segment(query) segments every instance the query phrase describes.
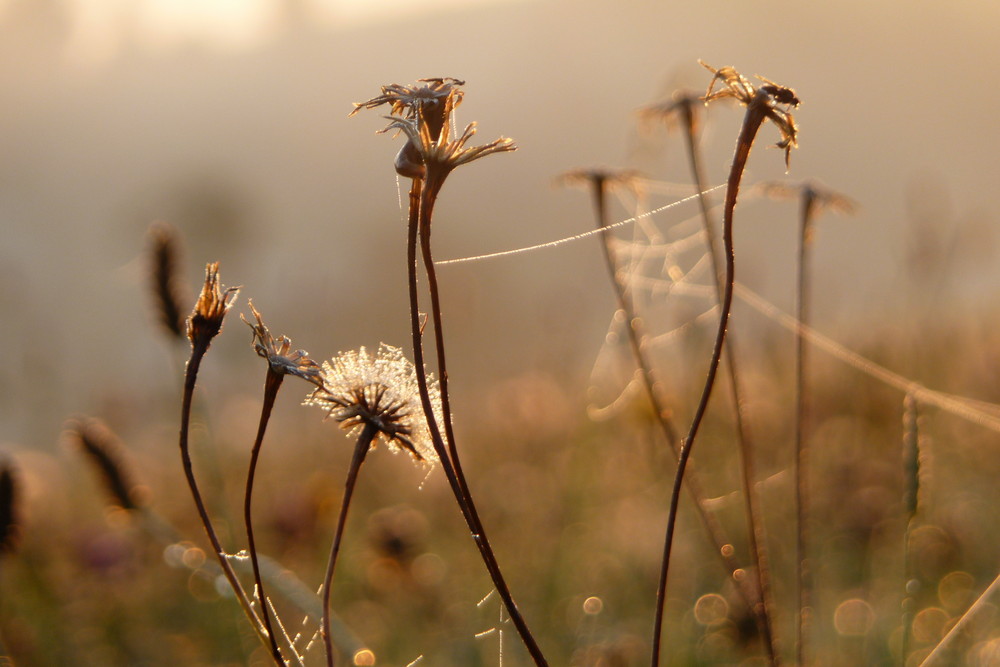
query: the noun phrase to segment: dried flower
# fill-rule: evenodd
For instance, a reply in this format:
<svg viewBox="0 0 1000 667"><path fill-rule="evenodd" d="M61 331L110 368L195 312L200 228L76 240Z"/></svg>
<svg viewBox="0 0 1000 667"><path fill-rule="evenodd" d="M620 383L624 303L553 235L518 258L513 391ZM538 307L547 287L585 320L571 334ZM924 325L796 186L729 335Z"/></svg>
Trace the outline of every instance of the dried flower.
<svg viewBox="0 0 1000 667"><path fill-rule="evenodd" d="M319 406L353 435L359 433L366 426L373 426L381 438L397 452L400 447L409 451L416 460L432 463L438 460L421 405L415 366L400 349L383 343L373 358L363 346L357 351L344 352L323 365L322 377L323 385L307 397L305 404ZM437 420L441 421L439 388L436 382L429 381L428 389L434 406Z"/></svg>
<svg viewBox="0 0 1000 667"><path fill-rule="evenodd" d="M462 81L454 78L420 79L424 85L405 86L394 84L382 87L382 95L362 103L356 103L351 116L363 108L370 109L386 104L391 105L390 123L382 132L398 129L407 135L408 141L397 155L394 165L398 174L411 178L425 178L427 166L438 166L442 171L442 177L455 168L491 153L516 150L513 140L501 138L484 146L465 148L465 144L476 132L476 123L470 123L457 141L449 141L452 111L463 101Z"/></svg>
<svg viewBox="0 0 1000 667"><path fill-rule="evenodd" d="M241 314L241 319L253 330L253 337L252 344L257 354L268 361L270 371L279 375L290 374L301 378L322 388L321 370L319 364L309 358L306 351L299 349L289 354L291 347L291 341L287 336L282 336L276 341L262 321L261 315L250 300L249 306L256 320L256 325L250 322Z"/></svg>
<svg viewBox="0 0 1000 667"><path fill-rule="evenodd" d="M755 77L764 84L758 88L730 66L717 69L699 60L699 63L714 74L703 100L706 104L717 99L733 98L771 120L778 128L783 138L774 145L785 150L786 168L789 161L791 148L797 147L797 137L798 129L789 108L799 107L800 101L792 89L782 86L760 76ZM721 90L714 91L716 81L721 81L724 86Z"/></svg>
<svg viewBox="0 0 1000 667"><path fill-rule="evenodd" d="M408 146L412 146L422 165L429 169L437 168L442 178L455 168L490 154L513 151L517 149L512 139L502 137L484 145L466 148L465 144L475 135L477 126L475 122L469 124L458 139L450 141L450 128L447 122L438 135L433 134L431 125L421 119L404 119L388 117L391 122L385 130L396 129L401 130L409 139Z"/></svg>
<svg viewBox="0 0 1000 667"><path fill-rule="evenodd" d="M231 287L223 290L219 280L218 267L218 262L206 264L206 277L204 285L194 309L187 321L187 335L193 345L203 345L207 347L210 342L221 330L224 317L233 304L239 292L240 287Z"/></svg>
<svg viewBox="0 0 1000 667"><path fill-rule="evenodd" d="M777 181L760 182L757 187L762 194L767 197L780 200L800 199L808 203L811 210L814 206L818 210L825 209L844 214L854 214L859 206L853 200L822 185L812 181L807 181L799 183L788 183Z"/></svg>
<svg viewBox="0 0 1000 667"><path fill-rule="evenodd" d="M670 101L653 104L639 110L639 117L644 120L661 120L671 129L678 121L678 115L686 130L697 133L699 126L699 118L698 109L703 103L701 96L688 90L678 90L673 93Z"/></svg>
<svg viewBox="0 0 1000 667"><path fill-rule="evenodd" d="M557 178L557 184L567 186L579 186L614 189L621 189L637 195L642 191L642 177L638 171L629 169L612 169L611 168L582 168L566 172Z"/></svg>

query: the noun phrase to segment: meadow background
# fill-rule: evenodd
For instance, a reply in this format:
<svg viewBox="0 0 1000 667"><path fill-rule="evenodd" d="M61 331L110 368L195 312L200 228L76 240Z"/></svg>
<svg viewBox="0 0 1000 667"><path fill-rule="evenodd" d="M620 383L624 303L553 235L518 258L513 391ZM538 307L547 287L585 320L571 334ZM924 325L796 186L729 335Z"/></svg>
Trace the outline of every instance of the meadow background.
<svg viewBox="0 0 1000 667"><path fill-rule="evenodd" d="M70 414L99 415L121 436L159 511L201 544L175 451L182 350L162 337L149 295L148 225L162 219L180 229L192 304L205 261L221 261L223 282L243 285L272 328L321 359L347 349L408 341L401 192L391 165L400 141L373 135L383 124L374 112L348 120L351 103L373 97L381 84L455 75L468 82L459 122L479 121L482 140L512 136L520 150L464 168L448 182L437 210L435 253L443 259L532 245L588 230L594 225L585 193L553 187L558 174L585 165L629 166L690 192L681 138L637 123L635 111L683 86L701 91L709 80L697 59L774 79L799 93L801 136L788 179L816 178L860 203L855 216L824 216L814 248L815 328L917 382L992 404L999 402L996 257L1000 128L997 124L1000 8L991 2L674 3L618 2L333 3L321 0L226 2L0 0L0 335L7 343L0 370L0 440L24 481L22 546L0 569L0 629L22 664L244 664L253 647L236 615L184 569L164 564L163 549L106 504L98 483L61 433ZM640 407L603 423L588 418L588 386L612 397L622 376L595 374L615 305L596 239L591 238L549 250L441 268L453 387L471 481L516 596L555 664L632 665L645 660L669 475L666 457ZM383 664L497 664L497 639L474 637L497 622L497 606L475 607L490 587L440 478L426 480L398 456L370 461L353 515L335 605ZM829 664L891 663L901 584L901 395L815 352L817 504L825 571L820 629ZM996 576L997 435L963 421L929 412L923 608L936 610L921 650ZM287 386L280 399L261 475L262 547L310 582L318 582L351 447ZM763 444L762 476L777 476L766 493L777 570L788 572L791 410L791 336L738 304L733 321L753 389L747 411ZM206 423L201 462L219 478L217 504L238 516L238 487L255 426L263 370L234 317L211 352L201 380ZM735 608L702 624L692 610L703 595L731 596L689 517L669 617L682 638L668 651L674 665L741 661L759 655ZM788 311L794 299L795 206L747 196L737 211L737 278ZM681 425L686 423L704 372L713 325L709 318L661 354ZM724 500L737 488L724 401L716 398L715 421L695 457L736 533L741 514ZM723 182L741 114L719 106L707 112L703 145L709 181ZM766 126L745 182L787 178ZM859 635L833 626L834 611L855 598L867 601L876 619ZM695 312L660 304L663 331ZM690 204L657 216L665 228L697 214ZM504 637L504 662L524 664L513 634ZM969 642L969 662L979 659L996 628ZM603 600L599 614L582 611L591 595ZM788 604L778 634L791 637Z"/></svg>

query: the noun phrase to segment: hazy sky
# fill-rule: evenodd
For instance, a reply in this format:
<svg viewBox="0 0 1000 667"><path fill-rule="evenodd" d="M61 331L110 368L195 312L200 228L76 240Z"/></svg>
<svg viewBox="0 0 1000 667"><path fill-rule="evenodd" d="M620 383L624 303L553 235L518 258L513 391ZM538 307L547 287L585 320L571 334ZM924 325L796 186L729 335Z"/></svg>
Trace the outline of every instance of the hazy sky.
<svg viewBox="0 0 1000 667"><path fill-rule="evenodd" d="M885 326L903 291L922 318L941 313L961 293L965 318L986 312L996 300L1000 90L988 78L1000 69L998 4L986 2L609 2L583 1L464 2L392 2L329 3L324 0L75 0L0 0L0 246L4 315L0 333L9 343L2 376L23 390L0 398L0 440L46 439L70 411L98 412L127 398L132 382L171 388L170 355L155 333L143 265L148 223L161 218L179 226L187 240L187 276L194 285L206 260L222 260L224 281L243 284L273 327L321 357L353 347L406 341L403 241L397 184L390 165L399 141L374 133L383 123L377 111L348 120L351 103L377 94L380 84L451 75L468 80L459 122L479 121L482 140L512 136L521 149L471 165L451 180L442 197L434 239L442 258L527 246L584 231L593 225L585 194L553 188L553 179L564 170L591 165L629 166L689 189L680 138L638 128L634 112L682 85L703 89L709 78L696 59L761 74L798 90L801 148L793 153L790 179L817 178L861 203L858 216L823 218L816 247L816 320L821 329L843 340ZM613 302L594 239L562 248L441 270L457 377L491 383L536 367L584 378L603 341ZM738 268L741 278L786 308L791 305L796 207L746 198L738 211ZM725 175L741 112L723 106L710 111L703 143L710 180L719 184ZM779 152L759 149L752 156L747 182L786 177ZM220 364L251 364L242 335L220 345ZM693 207L657 219L666 228L694 213ZM776 140L772 128L763 129L760 146ZM737 312L734 327L753 319Z"/></svg>

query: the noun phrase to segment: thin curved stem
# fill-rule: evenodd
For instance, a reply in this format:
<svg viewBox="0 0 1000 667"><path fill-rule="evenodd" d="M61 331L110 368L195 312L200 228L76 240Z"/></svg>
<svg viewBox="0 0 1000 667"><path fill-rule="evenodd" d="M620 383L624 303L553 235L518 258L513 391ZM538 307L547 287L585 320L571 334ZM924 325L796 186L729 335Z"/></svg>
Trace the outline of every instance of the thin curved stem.
<svg viewBox="0 0 1000 667"><path fill-rule="evenodd" d="M378 427L372 423L367 423L357 441L345 483L344 493L336 529L329 557L323 585L322 602L323 611L322 624L322 630L328 667L333 667L335 663L335 656L331 633L330 604L334 571L339 551L351 501L360 469L373 440L378 432Z"/></svg>
<svg viewBox="0 0 1000 667"><path fill-rule="evenodd" d="M205 505L194 475L189 448L190 415L195 385L200 364L209 346L203 344L194 345L186 369L182 405L179 445L184 473L200 518L224 575L235 594L244 612L262 641L266 642L265 631L261 621L253 609L246 592L228 561L227 556L215 531Z"/></svg>
<svg viewBox="0 0 1000 667"><path fill-rule="evenodd" d="M653 667L659 666L663 616L670 559L683 477L699 427L705 414L720 363L732 303L735 268L733 245L733 216L741 179L753 141L764 117L752 102L748 107L738 139L726 191L723 227L723 237L725 253L726 280L724 289L719 322L705 384L687 436L682 445L671 495L657 597L653 639L652 662Z"/></svg>
<svg viewBox="0 0 1000 667"><path fill-rule="evenodd" d="M811 623L812 579L808 554L809 526L809 485L808 472L809 454L807 436L809 404L806 385L807 351L803 335L799 334L796 338L796 409L795 438L796 460L795 467L796 489L796 564L798 595L798 610L796 628L796 652L799 665L806 665L809 632ZM809 257L808 250L815 200L810 192L803 196L799 244L796 318L802 326L809 327Z"/></svg>
<svg viewBox="0 0 1000 667"><path fill-rule="evenodd" d="M436 197L442 183L429 178L421 197L418 225L422 255L428 281L434 330L444 426L451 461L460 490L464 498L473 534L496 589L509 613L510 619L532 657L539 666L547 664L544 657L514 600L500 568L481 521L460 462L452 423L442 318L437 277L430 244L432 212Z"/></svg>
<svg viewBox="0 0 1000 667"><path fill-rule="evenodd" d="M744 414L744 404L735 351L735 340L730 332L728 341L724 348L725 360L733 405L738 448L740 452L743 494L747 514L749 546L756 565L757 601L750 606L761 635L764 639L771 665L779 665L780 661L772 626L774 615L774 607L771 595L769 558L767 547L767 535L756 487L755 447ZM690 170L697 193L712 262L719 304L724 300L725 269L722 257L724 251L720 246L711 217L705 190L705 182L697 149L694 113L690 102L681 106L685 130L685 137Z"/></svg>
<svg viewBox="0 0 1000 667"><path fill-rule="evenodd" d="M252 522L252 495L256 469L263 440L276 397L284 378L283 374L272 372L269 368L266 374L261 414L257 433L253 446L246 484L244 503L244 518L250 556L256 589L261 606L261 615L269 639L272 656L279 665L284 663L272 625L260 569Z"/></svg>
<svg viewBox="0 0 1000 667"><path fill-rule="evenodd" d="M602 234L605 261L615 289L618 306L625 316L627 337L657 422L674 454L679 455L680 441L672 422L667 418L668 412L655 388L655 379L651 365L641 344L644 337L640 322L630 301L627 297L625 286L619 276L617 264L610 246L610 231ZM719 556L728 578L741 567L735 556L735 550L726 546L732 545L721 523L703 503L704 496L692 460L689 464L683 483L694 503L697 512L715 551ZM737 590L755 616L761 635L766 638L769 649L771 645L769 626L760 621L761 611L758 607L760 593L752 588L747 578L735 580ZM606 192L607 181L603 178L597 178L591 181L594 187L594 202L598 228L607 227ZM720 301L722 294L720 284L719 291Z"/></svg>

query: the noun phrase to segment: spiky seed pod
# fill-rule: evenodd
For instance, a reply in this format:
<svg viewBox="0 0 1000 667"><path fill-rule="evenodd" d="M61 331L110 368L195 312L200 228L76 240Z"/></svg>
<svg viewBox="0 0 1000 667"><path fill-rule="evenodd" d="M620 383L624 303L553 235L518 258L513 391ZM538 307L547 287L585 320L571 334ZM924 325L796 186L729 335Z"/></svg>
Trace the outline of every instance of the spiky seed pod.
<svg viewBox="0 0 1000 667"><path fill-rule="evenodd" d="M193 346L203 346L207 348L213 338L221 331L224 317L233 304L239 292L239 287L222 288L219 278L218 262L206 264L206 277L205 282L194 309L187 321L187 335Z"/></svg>

